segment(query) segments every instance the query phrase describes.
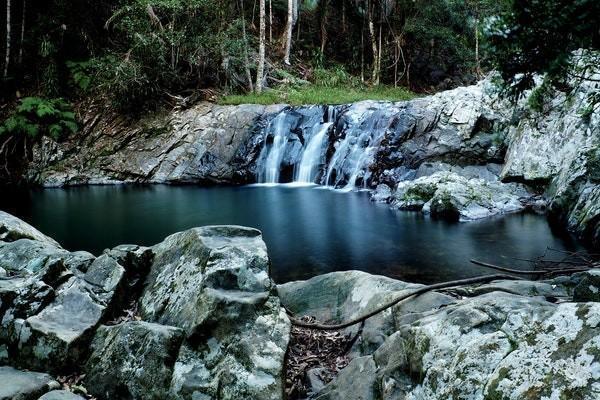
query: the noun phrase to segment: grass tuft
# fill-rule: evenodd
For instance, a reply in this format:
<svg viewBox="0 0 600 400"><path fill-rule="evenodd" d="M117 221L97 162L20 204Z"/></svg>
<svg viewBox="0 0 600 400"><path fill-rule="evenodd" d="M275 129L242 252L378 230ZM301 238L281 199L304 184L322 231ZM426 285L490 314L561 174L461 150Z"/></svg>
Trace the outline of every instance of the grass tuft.
<svg viewBox="0 0 600 400"><path fill-rule="evenodd" d="M329 87L312 85L308 85L300 88L290 88L289 90L275 89L271 89L266 91L261 94L252 93L241 95L230 95L221 97L218 101L219 104L225 105L258 104L266 105L283 103L293 105L320 104L345 104L365 100L390 101L402 101L409 100L417 96L404 88L397 88L388 86L368 87Z"/></svg>

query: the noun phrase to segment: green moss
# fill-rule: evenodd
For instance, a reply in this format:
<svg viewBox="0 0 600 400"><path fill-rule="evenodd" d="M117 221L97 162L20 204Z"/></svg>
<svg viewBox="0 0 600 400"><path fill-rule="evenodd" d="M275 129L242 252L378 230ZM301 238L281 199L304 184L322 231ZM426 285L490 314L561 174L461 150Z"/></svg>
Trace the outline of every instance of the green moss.
<svg viewBox="0 0 600 400"><path fill-rule="evenodd" d="M503 395L499 390L498 392L498 387L501 381L507 378L509 374L509 369L503 366L498 372L498 376L493 380L490 383L487 388L485 395L484 400L503 400L507 398L507 397Z"/></svg>
<svg viewBox="0 0 600 400"><path fill-rule="evenodd" d="M420 184L409 187L404 194L403 200L408 201L421 201L426 202L430 200L434 195L437 189L436 184Z"/></svg>

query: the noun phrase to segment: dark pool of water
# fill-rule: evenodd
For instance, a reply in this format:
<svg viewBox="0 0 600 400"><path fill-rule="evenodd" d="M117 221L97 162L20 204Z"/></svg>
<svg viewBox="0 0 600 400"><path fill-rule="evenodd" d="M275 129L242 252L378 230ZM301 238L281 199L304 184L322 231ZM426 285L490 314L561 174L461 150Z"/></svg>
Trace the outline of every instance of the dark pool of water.
<svg viewBox="0 0 600 400"><path fill-rule="evenodd" d="M548 247L572 250L581 249L571 237L553 231L544 217L530 214L515 214L469 223L451 223L433 220L419 213L390 210L386 205L372 203L366 193L342 193L318 188L264 187L178 187L157 185L153 186L100 186L24 191L2 189L0 208L15 214L56 239L68 250L86 250L96 254L107 248L126 243L149 245L157 243L170 234L190 227L215 224L235 224L255 227L262 230L272 261L273 278L278 282L309 278L315 275L333 271L356 269L409 281L430 282L474 276L494 272L468 262L472 258L527 270L527 264L515 262L511 257L530 259L542 255Z"/></svg>

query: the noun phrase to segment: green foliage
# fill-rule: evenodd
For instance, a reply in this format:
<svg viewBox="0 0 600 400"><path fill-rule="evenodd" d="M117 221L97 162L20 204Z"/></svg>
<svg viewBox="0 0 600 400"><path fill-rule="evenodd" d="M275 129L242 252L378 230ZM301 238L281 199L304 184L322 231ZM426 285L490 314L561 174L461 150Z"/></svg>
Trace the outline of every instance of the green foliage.
<svg viewBox="0 0 600 400"><path fill-rule="evenodd" d="M573 51L580 49L600 49L600 2L596 0L540 0L520 1L512 0L509 9L490 21L486 31L488 50L493 56L493 64L500 72L506 84L506 89L509 94L516 97L535 86L534 77L538 74L545 74L549 82L557 88L566 88ZM591 63L586 67L594 67Z"/></svg>
<svg viewBox="0 0 600 400"><path fill-rule="evenodd" d="M544 82L533 90L527 100L527 103L530 109L537 112L543 112L546 104L553 92L552 87L548 80L544 80Z"/></svg>
<svg viewBox="0 0 600 400"><path fill-rule="evenodd" d="M233 95L222 97L219 101L220 104L228 105L249 104L261 104L265 105L283 103L295 105L314 104L343 104L366 100L395 101L402 101L412 99L415 95L403 88L397 88L386 86L380 86L371 88L367 87L328 87L312 85L303 86L305 87L282 90L275 89L269 90L259 95L252 93L244 95Z"/></svg>
<svg viewBox="0 0 600 400"><path fill-rule="evenodd" d="M22 99L16 109L0 126L0 136L11 135L25 135L33 140L45 135L49 136L56 140L69 133L75 133L78 128L75 116L69 104L62 99L45 99L37 97L27 97Z"/></svg>
<svg viewBox="0 0 600 400"><path fill-rule="evenodd" d="M361 84L360 80L356 77L351 75L341 66L336 66L328 69L322 68L316 68L313 72L313 81L315 85L326 88L347 87L359 87Z"/></svg>

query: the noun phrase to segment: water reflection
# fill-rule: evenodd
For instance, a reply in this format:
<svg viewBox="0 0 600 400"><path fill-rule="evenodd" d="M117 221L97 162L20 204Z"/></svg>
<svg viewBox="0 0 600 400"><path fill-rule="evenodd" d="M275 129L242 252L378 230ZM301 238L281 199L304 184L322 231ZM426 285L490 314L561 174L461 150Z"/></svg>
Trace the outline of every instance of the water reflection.
<svg viewBox="0 0 600 400"><path fill-rule="evenodd" d="M220 187L212 188L157 186L120 186L92 187L23 191L2 189L0 208L16 214L56 239L70 250L87 250L97 254L106 248L124 243L155 244L170 234L190 227L214 224L235 224L255 227L262 230L271 255L274 278L279 282L308 278L317 274L339 270L358 269L411 281L430 282L467 277L492 272L469 263L470 257L526 270L528 265L516 262L512 258L534 258L543 254L548 246L561 249L578 250L578 245L569 237L553 232L543 217L527 214L510 215L471 223L450 223L432 220L417 213L392 211L385 205L370 203L367 193L343 193L312 187Z"/></svg>

